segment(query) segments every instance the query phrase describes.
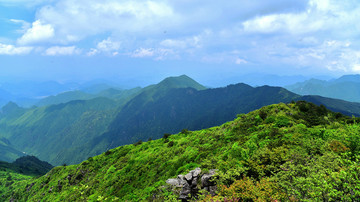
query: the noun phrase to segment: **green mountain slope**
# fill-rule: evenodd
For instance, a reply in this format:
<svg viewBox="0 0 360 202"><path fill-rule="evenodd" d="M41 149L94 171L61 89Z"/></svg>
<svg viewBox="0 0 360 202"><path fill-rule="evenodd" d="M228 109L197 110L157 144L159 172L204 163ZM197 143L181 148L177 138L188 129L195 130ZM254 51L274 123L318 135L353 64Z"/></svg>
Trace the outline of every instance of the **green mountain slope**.
<svg viewBox="0 0 360 202"><path fill-rule="evenodd" d="M111 97L111 99L101 97L89 100L79 100L61 104L23 109L10 103L4 107L0 116L0 137L5 137L11 144L6 145L21 151L36 156L49 162L54 165L71 164L79 163L91 156L97 155L109 149L122 145L133 143L140 140L144 141L150 138L155 139L160 138L165 133L176 133L184 129L194 130L206 128L218 125L234 119L238 113L246 113L266 105L282 102L288 103L294 100L309 100L319 105L323 104L335 111L350 115L360 116L360 104L325 98L310 96L301 97L282 88L266 86L254 88L245 84L230 85L223 88L207 89L188 77L184 75L177 77L170 77L155 85L149 86L143 89L118 90L114 89L109 89L98 94ZM7 161L13 160L20 156L7 153L2 156L0 151L0 157Z"/></svg>
<svg viewBox="0 0 360 202"><path fill-rule="evenodd" d="M327 81L312 79L303 82L297 83L293 85L287 86L285 88L295 93L302 95L317 95L325 97L340 99L345 100L352 102L360 102L360 75L346 75L334 80Z"/></svg>
<svg viewBox="0 0 360 202"><path fill-rule="evenodd" d="M205 88L188 77L183 75L179 77L174 77L163 80L160 84L149 87L145 91L140 88L125 90L108 89L100 92L96 95L90 95L98 97L90 100L75 100L65 103L27 109L20 108L14 103L10 103L3 107L0 117L0 136L5 137L14 144L14 148L39 157L55 165L79 163L90 156L97 155L109 149L109 145L101 144L97 144L97 148L93 147L92 143L95 138L107 131L108 126L113 120L115 116L124 104L135 96L141 94L156 98L158 93L163 93L172 88L191 87L199 89ZM78 91L74 92L69 92L44 100L43 104L47 104L61 102L74 99L88 99L90 94L88 94ZM9 161L13 160L20 155L7 157L5 154L3 159ZM7 152L5 147L4 148L0 151Z"/></svg>
<svg viewBox="0 0 360 202"><path fill-rule="evenodd" d="M200 129L218 125L235 118L236 114L248 112L259 108L263 106L280 102L289 102L299 97L299 96L284 89L276 87L270 87L266 86L262 87L254 88L245 84L238 84L221 88L202 90L198 91L192 88L172 89L160 97L158 95L155 100L144 103L140 96L136 97L124 106L110 127L110 131L103 136L98 138L96 142L106 141L110 144L117 146L132 143L141 140L146 140L149 138L156 139L161 137L165 133L175 133L185 128L192 130Z"/></svg>
<svg viewBox="0 0 360 202"><path fill-rule="evenodd" d="M335 99L318 96L303 96L300 98L296 100L304 100L319 105L323 104L324 105L329 109L334 111L339 112L345 115L351 116L353 115L359 117L360 115L360 103L354 102L350 102L342 100Z"/></svg>
<svg viewBox="0 0 360 202"><path fill-rule="evenodd" d="M159 138L165 133L175 133L185 129L196 130L219 125L236 117L236 114L249 112L267 105L282 102L287 103L293 100L305 100L316 103L318 105L322 104L335 111L350 115L360 116L360 103L354 103L333 99L316 96L300 96L284 89L285 88L265 86L254 88L245 84L237 84L221 88L201 90L199 91L190 88L172 89L150 101L141 95L137 96L126 104L119 113L111 125L108 132L94 140L92 147L97 148L97 144L106 145L110 148L121 145L133 143L140 140L144 141L150 138L155 139Z"/></svg>
<svg viewBox="0 0 360 202"><path fill-rule="evenodd" d="M29 154L35 155L55 165L59 165L63 163L70 163L79 162L91 155L92 148L83 148L82 152L64 162L59 162L56 157L59 153L80 145L85 143L95 136L104 132L111 121L118 105L115 101L105 98L95 98L95 99L83 101L72 101L64 104L52 105L45 107L34 108L27 111L16 119L10 121L5 118L1 121L3 123L0 129L0 134L4 134L9 140L15 148L21 148L21 150Z"/></svg>
<svg viewBox="0 0 360 202"><path fill-rule="evenodd" d="M76 100L88 100L93 99L99 97L104 97L112 99L121 102L119 103L123 103L127 101L136 95L137 95L137 93L141 91L141 88L136 88L125 90L116 89L112 88L109 88L93 94L87 93L80 91L70 91L61 93L57 95L47 97L42 99L38 102L35 104L38 106L44 106L65 103Z"/></svg>
<svg viewBox="0 0 360 202"><path fill-rule="evenodd" d="M359 165L358 159L360 152L358 144L360 137L359 119L346 117L329 111L323 106L318 107L313 104L300 101L296 103L271 105L249 113L240 115L234 121L228 122L220 126L198 131L184 131L176 135L167 136L161 139L119 147L108 151L101 155L89 159L78 165L56 167L46 175L39 178L26 181L22 184L15 187L13 193L2 196L8 199L24 201L72 201L76 200L101 201L167 201L174 200L178 197L176 189L172 188L166 184L166 180L188 172L199 166L203 171L200 175L211 169L217 169L215 179L218 189L217 196L205 196L206 192L199 192L197 200L216 201L224 201L225 198L243 201L257 201L276 200L281 201L349 201L356 200L360 197L359 180Z"/></svg>
<svg viewBox="0 0 360 202"><path fill-rule="evenodd" d="M10 142L10 141L3 137L4 138L0 138L0 161L4 161L9 162L13 161L13 160L25 155L23 152L21 152L14 148Z"/></svg>
<svg viewBox="0 0 360 202"><path fill-rule="evenodd" d="M38 106L44 106L58 104L64 103L75 100L87 100L95 98L96 96L91 94L85 93L81 91L67 91L69 92L64 92L57 95L47 97L42 99L38 102L35 104Z"/></svg>

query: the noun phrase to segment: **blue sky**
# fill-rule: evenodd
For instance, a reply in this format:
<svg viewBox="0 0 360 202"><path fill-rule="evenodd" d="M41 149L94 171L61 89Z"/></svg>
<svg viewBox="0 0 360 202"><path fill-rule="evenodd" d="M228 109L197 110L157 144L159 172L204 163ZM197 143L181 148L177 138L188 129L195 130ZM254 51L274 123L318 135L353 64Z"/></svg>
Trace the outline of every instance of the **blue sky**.
<svg viewBox="0 0 360 202"><path fill-rule="evenodd" d="M360 73L360 22L360 2L356 0L232 0L223 1L205 0L77 0L0 0L0 78L40 79L47 80L87 80L99 78L157 79L172 75L186 74L200 80L232 77L249 73L267 73L285 75L325 75L336 76L347 74Z"/></svg>

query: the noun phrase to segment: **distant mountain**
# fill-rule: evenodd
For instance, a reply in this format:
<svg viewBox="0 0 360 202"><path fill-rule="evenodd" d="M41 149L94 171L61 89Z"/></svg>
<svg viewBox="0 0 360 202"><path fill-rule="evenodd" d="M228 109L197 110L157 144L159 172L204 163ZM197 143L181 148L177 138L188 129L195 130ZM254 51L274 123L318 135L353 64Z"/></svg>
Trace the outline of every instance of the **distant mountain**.
<svg viewBox="0 0 360 202"><path fill-rule="evenodd" d="M34 105L39 106L44 106L48 105L65 103L70 101L77 100L87 100L95 98L97 96L80 91L70 91L62 93L61 93L57 95L47 97L42 99Z"/></svg>
<svg viewBox="0 0 360 202"><path fill-rule="evenodd" d="M114 87L108 84L103 83L95 84L88 83L80 87L80 90L83 92L91 94L96 94L101 92L102 91L112 88L114 88Z"/></svg>
<svg viewBox="0 0 360 202"><path fill-rule="evenodd" d="M37 106L44 106L58 104L65 103L76 100L88 100L93 99L99 97L104 97L112 99L121 102L125 102L134 96L139 92L141 91L141 88L135 88L127 90L123 90L111 88L110 88L103 90L94 94L86 93L82 91L77 90L75 91L70 91L58 94L59 95L50 96L42 99L35 104Z"/></svg>
<svg viewBox="0 0 360 202"><path fill-rule="evenodd" d="M317 95L325 97L340 99L352 102L360 102L360 75L346 75L339 78L328 81L312 79L284 87L295 93L302 95Z"/></svg>
<svg viewBox="0 0 360 202"><path fill-rule="evenodd" d="M61 83L54 81L50 81L42 82L34 81L12 82L0 83L0 107L11 101L15 102L19 105L25 107L30 107L36 104L42 106L52 104L56 104L63 103L67 101L76 100L91 99L97 96L89 96L84 94L96 94L102 91L111 88L115 88L119 85L105 80L93 80L82 84L74 82ZM80 90L82 93L80 96Z"/></svg>
<svg viewBox="0 0 360 202"><path fill-rule="evenodd" d="M351 116L353 115L357 117L360 117L360 103L354 102L350 102L338 99L329 98L318 96L303 96L295 100L304 100L313 103L317 105L323 105L327 107L329 109L336 112L339 112L345 115Z"/></svg>
<svg viewBox="0 0 360 202"><path fill-rule="evenodd" d="M36 107L18 112L15 110L22 109L13 103L10 103L3 108L4 116L0 117L0 123L2 123L2 127L0 127L0 134L4 134L13 143L15 148L20 148L27 153L35 155L50 162L55 165L59 165L64 163L71 164L81 161L89 157L100 153L107 149L108 145L104 145L101 149L95 149L89 146L92 140L105 132L115 116L124 104L135 96L140 94L145 95L146 99L154 96L154 98L170 89L185 87L193 87L199 89L205 88L193 80L186 76L165 79L157 85L151 86L144 90L137 88L126 90L109 89L99 92L94 99L86 100L74 100L69 102L58 104L54 104L42 107ZM51 98L46 100L49 104L52 102L64 102L68 99L79 99L78 95L88 95L81 92L68 92Z"/></svg>
<svg viewBox="0 0 360 202"><path fill-rule="evenodd" d="M26 110L21 114L15 117L10 115L3 117L0 121L1 125L0 130L0 134L5 135L15 148L21 148L21 150L57 165L64 163L56 161L56 156L63 151L81 145L90 140L94 137L104 132L115 115L118 103L107 98L96 98L91 100L73 101L63 104L53 105L42 107L38 107ZM83 151L86 159L88 156L89 150ZM76 161L77 157L72 156L71 159ZM79 152L78 156L82 156Z"/></svg>
<svg viewBox="0 0 360 202"><path fill-rule="evenodd" d="M12 143L13 148L34 155L55 165L78 163L87 158L101 153L116 146L133 143L140 140L156 139L162 137L166 133L175 133L185 129L194 130L218 125L235 118L237 114L246 113L266 105L283 102L288 103L294 100L309 100L319 105L323 104L335 111L350 115L360 116L360 104L315 96L301 96L280 87L261 86L255 88L245 84L230 85L222 88L207 89L189 77L184 75L177 77L169 77L158 83L142 89L138 88L128 90L108 89L97 94L111 98L99 97L89 100L76 100L65 103L27 109L23 109L10 103L0 112L0 135Z"/></svg>
<svg viewBox="0 0 360 202"><path fill-rule="evenodd" d="M106 145L110 148L121 145L135 142L140 140L144 141L149 138L156 139L161 137L165 133L176 133L183 129L196 130L221 124L234 118L237 114L246 113L266 105L282 102L286 103L298 100L306 100L321 105L321 104L335 111L350 115L360 116L360 103L355 103L347 102L342 100L326 98L318 96L300 96L280 87L263 86L254 88L245 84L237 84L235 85L230 85L224 88L208 89L199 91L191 88L172 89L150 101L146 99L141 94L127 103L118 114L114 121L110 126L109 131L102 136L97 137L93 142L93 147L97 148L96 144ZM151 91L156 95L155 91Z"/></svg>
<svg viewBox="0 0 360 202"><path fill-rule="evenodd" d="M202 78L202 82L206 83L206 85L213 87L225 86L230 84L239 83L245 83L254 87L259 86L267 85L271 86L275 86L282 87L295 84L296 83L305 81L311 78L307 76L297 75L285 75L281 76L279 75L252 73L254 74L235 75L231 77L221 78L221 76L215 78L213 77L206 78ZM321 76L317 76L314 78L321 79L331 79L331 77Z"/></svg>
<svg viewBox="0 0 360 202"><path fill-rule="evenodd" d="M289 102L301 96L299 96L279 87L272 87L266 86L255 88L245 84L238 84L221 88L202 90L198 90L191 88L172 89L150 101L146 100L142 94L129 101L122 109L110 127L109 132L100 137L96 138L95 142L107 141L110 147L132 143L138 140L146 140L149 138L156 139L161 137L165 133L173 133L178 132L185 128L193 130L209 127L220 124L235 118L237 114L248 112L266 105L282 102ZM157 94L155 90L152 94Z"/></svg>
<svg viewBox="0 0 360 202"><path fill-rule="evenodd" d="M344 75L337 79L331 81L336 83L343 82L349 82L360 83L360 75L359 74L355 75Z"/></svg>

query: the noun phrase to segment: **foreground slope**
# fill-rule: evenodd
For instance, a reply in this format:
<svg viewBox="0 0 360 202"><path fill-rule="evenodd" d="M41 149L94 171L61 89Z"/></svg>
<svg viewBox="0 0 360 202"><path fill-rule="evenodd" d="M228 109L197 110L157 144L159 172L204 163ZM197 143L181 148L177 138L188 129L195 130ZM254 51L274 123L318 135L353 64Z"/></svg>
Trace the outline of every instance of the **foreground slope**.
<svg viewBox="0 0 360 202"><path fill-rule="evenodd" d="M176 192L164 182L181 174L185 174L190 170L199 167L205 172L210 169L217 169L217 176L218 196L212 196L199 195L197 200L224 200L225 197L237 200L290 200L294 201L325 200L355 200L360 197L359 178L360 165L357 160L360 153L359 141L360 137L359 119L346 117L339 113L330 112L323 106L319 107L310 103L300 101L295 103L271 105L249 113L240 115L234 121L228 122L220 126L193 132L185 130L176 135L166 136L162 139L123 146L110 150L101 155L93 157L77 165L56 167L47 174L37 179L27 180L17 186L11 195L2 195L8 199L23 201L70 201L79 200L104 201L108 200L119 201L131 201L152 200L156 201L173 200L177 198Z"/></svg>
<svg viewBox="0 0 360 202"><path fill-rule="evenodd" d="M43 175L54 167L46 162L40 160L33 156L25 156L17 159L12 163L4 162L0 161L0 194L8 194L18 185L16 184L21 184L24 180Z"/></svg>

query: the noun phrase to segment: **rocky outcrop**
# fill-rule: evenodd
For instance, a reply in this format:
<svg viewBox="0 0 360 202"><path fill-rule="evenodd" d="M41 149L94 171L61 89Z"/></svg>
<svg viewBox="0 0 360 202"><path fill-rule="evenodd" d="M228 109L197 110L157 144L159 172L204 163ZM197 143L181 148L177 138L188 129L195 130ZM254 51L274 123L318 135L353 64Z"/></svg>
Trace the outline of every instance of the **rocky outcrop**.
<svg viewBox="0 0 360 202"><path fill-rule="evenodd" d="M215 194L216 188L216 184L213 180L212 182L213 177L215 174L216 170L210 170L209 173L208 173L201 175L201 170L200 168L196 168L196 169L189 172L188 174L184 175L180 175L175 179L169 179L165 182L172 186L177 188L181 188L180 195L179 193L179 198L183 201L187 201L191 199L192 198L197 198L200 189L203 189L207 191L212 195L214 196Z"/></svg>
<svg viewBox="0 0 360 202"><path fill-rule="evenodd" d="M216 170L214 169L210 170L209 169L209 173L202 175L201 180L202 185L201 183L202 188L209 192L212 196L215 196L217 187L216 186L216 182L212 180L214 175L215 175Z"/></svg>

